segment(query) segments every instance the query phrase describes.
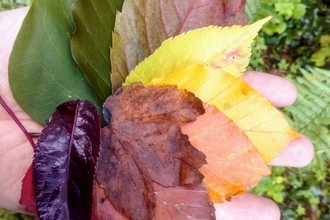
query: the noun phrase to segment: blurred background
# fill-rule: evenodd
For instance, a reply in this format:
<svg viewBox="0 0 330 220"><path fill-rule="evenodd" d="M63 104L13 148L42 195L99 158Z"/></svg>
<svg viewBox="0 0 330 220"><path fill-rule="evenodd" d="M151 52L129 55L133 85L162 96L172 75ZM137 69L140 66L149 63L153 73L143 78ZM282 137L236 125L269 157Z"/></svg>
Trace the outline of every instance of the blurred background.
<svg viewBox="0 0 330 220"><path fill-rule="evenodd" d="M0 0L0 11L8 10L17 8L22 7L29 6L31 4L32 0Z"/></svg>
<svg viewBox="0 0 330 220"><path fill-rule="evenodd" d="M250 18L249 22L253 22L269 15L273 15L273 19L265 25L255 41L249 69L261 71L282 76L292 81L298 89L298 99L292 106L282 109L291 126L311 139L315 148L315 157L310 165L302 169L278 167L272 167L272 176L264 178L258 186L252 192L271 198L279 205L282 215L282 219L300 219L305 220L330 219L330 118L330 0L247 0L246 11Z"/></svg>
<svg viewBox="0 0 330 220"><path fill-rule="evenodd" d="M253 193L273 199L281 207L282 219L289 220L297 219L308 220L330 220L330 214L330 80L330 0L246 0L246 8L250 23L265 17L272 15L273 19L265 25L256 39L252 49L252 54L249 69L266 72L284 77L290 80L296 85L299 94L295 104L282 110L293 128L309 137L313 142L315 149L315 157L311 164L301 169L294 168L272 167L273 174L264 178L257 187L252 190ZM29 5L32 0L0 0L0 11L8 10ZM31 220L33 217L12 212L0 208L0 220Z"/></svg>

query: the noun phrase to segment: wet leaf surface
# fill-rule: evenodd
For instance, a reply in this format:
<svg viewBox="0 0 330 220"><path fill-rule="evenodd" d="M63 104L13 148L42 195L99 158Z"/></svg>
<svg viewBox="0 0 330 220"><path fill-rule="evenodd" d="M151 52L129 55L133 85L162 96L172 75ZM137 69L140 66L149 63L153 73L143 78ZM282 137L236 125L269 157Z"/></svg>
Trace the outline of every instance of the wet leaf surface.
<svg viewBox="0 0 330 220"><path fill-rule="evenodd" d="M93 104L87 101L72 101L60 105L49 120L47 126L43 131L36 145L33 163L33 183L35 190L35 197L37 205L39 219L90 219L92 215L93 193L93 185L95 177L95 172L100 146L100 122L98 113Z"/></svg>

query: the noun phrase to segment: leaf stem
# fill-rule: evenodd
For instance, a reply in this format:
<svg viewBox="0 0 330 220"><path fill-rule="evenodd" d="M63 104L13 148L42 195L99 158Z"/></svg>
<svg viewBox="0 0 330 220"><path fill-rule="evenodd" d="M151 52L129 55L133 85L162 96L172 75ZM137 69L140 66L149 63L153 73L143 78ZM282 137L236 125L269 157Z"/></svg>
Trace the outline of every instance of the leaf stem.
<svg viewBox="0 0 330 220"><path fill-rule="evenodd" d="M11 109L6 103L0 95L0 103L1 105L5 110L11 118L12 118L22 131L30 143L33 148L35 148L35 144L31 137L30 133L29 133L20 121L15 114Z"/></svg>

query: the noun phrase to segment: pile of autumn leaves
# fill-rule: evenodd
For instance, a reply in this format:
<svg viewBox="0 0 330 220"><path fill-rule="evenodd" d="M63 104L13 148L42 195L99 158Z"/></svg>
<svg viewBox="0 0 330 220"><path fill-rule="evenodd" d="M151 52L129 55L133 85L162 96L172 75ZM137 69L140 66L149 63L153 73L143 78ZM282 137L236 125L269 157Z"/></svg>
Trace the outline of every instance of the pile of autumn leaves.
<svg viewBox="0 0 330 220"><path fill-rule="evenodd" d="M241 77L249 61L250 46L259 29L270 18L266 18L248 26L235 26L228 28L209 27L195 30L166 41L162 45L158 50L135 68L126 79L124 86L113 96L121 96L124 90L131 91L121 100L129 100L120 107L131 106L130 116L125 117L116 115L111 124L111 130L115 124L122 126L121 132L129 131L125 137L134 137L125 144L135 142L137 137L146 137L142 140L148 140L152 137L157 139L166 133L165 138L159 138L160 142L143 143L137 147L146 146L161 152L163 148L158 149L169 137L171 144L177 140L184 141L184 136L177 139L172 134L170 128L152 128L153 132L148 132L143 119L150 118L149 126L160 123L165 126L168 122L171 126L180 127L179 132L188 136L190 144L206 156L204 163L195 165L183 160L184 164L188 164L196 168L204 177L203 181L207 189L212 202L222 202L237 194L246 192L257 184L262 177L270 173L267 164L299 134L292 130L281 113L274 107L257 91L251 88ZM169 92L162 93L163 87L174 86L187 96L186 91L188 91L188 97L194 95L197 99L190 104L184 103L189 98L184 98L182 104L178 105L179 97L172 95L173 99L164 98ZM184 173L180 185L194 184L201 177L191 170L184 168L179 173ZM104 105L109 109L112 104L119 105L110 98ZM124 120L130 117L134 122L128 126ZM165 177L170 179L161 168L157 166L156 170L161 170ZM130 133L135 126L139 132L134 134ZM197 52L197 47L202 48L205 53ZM195 155L193 161L197 163L199 157ZM141 107L145 112L134 112ZM134 84L141 81L145 87ZM194 116L191 118L184 114L188 112ZM190 153L185 153L186 157L191 158ZM193 177L183 178L191 173ZM165 186L167 184L151 179ZM178 119L175 113L184 118ZM141 97L139 93L147 93ZM152 97L155 92L157 98ZM133 151L132 155L139 154ZM170 167L172 171L177 169Z"/></svg>
<svg viewBox="0 0 330 220"><path fill-rule="evenodd" d="M104 102L104 111L109 124L101 130L101 150L96 171L96 183L91 191L95 191L93 207L94 218L103 219L167 219L176 218L181 219L192 218L215 219L214 208L211 202L222 202L237 194L246 192L257 184L262 177L270 173L266 164L279 154L298 134L291 129L282 114L278 111L258 92L245 83L241 77L249 61L251 44L258 31L268 19L263 19L249 26L211 27L197 29L163 42L160 48L135 68L127 77L123 87L120 88ZM85 102L74 102L72 111L88 117L84 111L80 111ZM36 155L34 163L38 174L46 173ZM41 181L45 185L50 184L46 177L34 176L34 185ZM68 128L68 134L74 133L74 129L81 127ZM92 155L94 165L96 153L85 154ZM49 124L57 123L53 116ZM38 208L47 202L37 202ZM83 193L76 191L77 199ZM49 209L45 208L42 213L48 213ZM70 184L70 180L66 180L64 184ZM47 196L53 196L51 190ZM42 187L39 192L44 194ZM64 202L61 197L58 202Z"/></svg>

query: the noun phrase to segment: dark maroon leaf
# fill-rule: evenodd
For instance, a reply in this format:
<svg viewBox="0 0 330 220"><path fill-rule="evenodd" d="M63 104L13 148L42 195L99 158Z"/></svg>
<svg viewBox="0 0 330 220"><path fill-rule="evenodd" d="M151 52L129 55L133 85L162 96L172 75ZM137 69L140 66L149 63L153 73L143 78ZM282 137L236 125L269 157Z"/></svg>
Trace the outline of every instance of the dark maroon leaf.
<svg viewBox="0 0 330 220"><path fill-rule="evenodd" d="M85 101L70 101L59 106L49 120L39 139L35 149L35 153L33 163L33 182L37 207L38 215L40 219L91 219L92 215L93 193L93 187L96 165L99 154L100 144L100 120L97 110L92 103Z"/></svg>
<svg viewBox="0 0 330 220"><path fill-rule="evenodd" d="M197 171L205 162L205 155L191 146L187 136L181 133L180 125L195 120L197 116L204 113L202 102L192 94L184 90L177 90L175 86L153 87L143 87L141 83L135 83L128 87L122 87L112 96L107 99L104 105L107 109L110 122L108 127L102 129L102 150L97 171L97 180L104 189L107 197L118 212L124 210L125 214L134 219L150 219L154 216L155 198L152 180L163 186L172 187L188 184L201 184L203 176Z"/></svg>
<svg viewBox="0 0 330 220"><path fill-rule="evenodd" d="M111 51L111 59L112 71L111 80L113 92L117 90L122 84L126 77L133 68L158 48L164 40L182 33L195 29L212 25L221 26L243 25L247 24L248 17L245 11L245 0L177 0L155 1L131 0L126 0L123 5L122 12L117 14L113 38L113 48Z"/></svg>

